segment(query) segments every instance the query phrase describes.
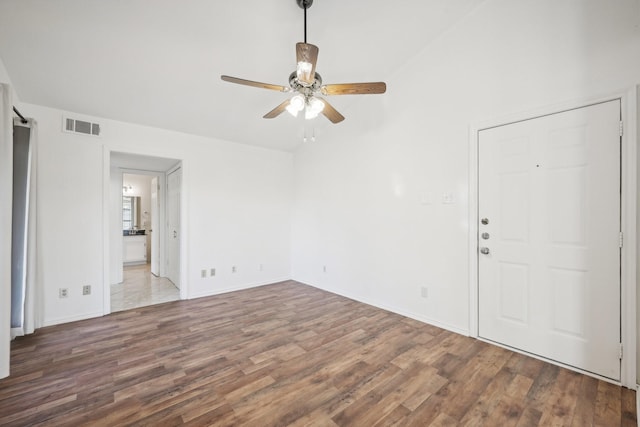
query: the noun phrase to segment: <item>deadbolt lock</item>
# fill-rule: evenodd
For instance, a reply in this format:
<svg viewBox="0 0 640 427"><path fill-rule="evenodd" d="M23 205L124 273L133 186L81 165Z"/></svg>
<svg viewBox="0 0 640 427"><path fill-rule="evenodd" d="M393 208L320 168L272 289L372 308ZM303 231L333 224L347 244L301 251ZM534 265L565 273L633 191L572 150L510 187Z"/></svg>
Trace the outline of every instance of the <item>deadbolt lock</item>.
<svg viewBox="0 0 640 427"><path fill-rule="evenodd" d="M489 222L488 218L483 218L482 217L481 222L484 225L488 225L489 223Z"/></svg>
<svg viewBox="0 0 640 427"><path fill-rule="evenodd" d="M491 237L490 236L489 233L485 232L484 231L481 235L482 239L487 240Z"/></svg>

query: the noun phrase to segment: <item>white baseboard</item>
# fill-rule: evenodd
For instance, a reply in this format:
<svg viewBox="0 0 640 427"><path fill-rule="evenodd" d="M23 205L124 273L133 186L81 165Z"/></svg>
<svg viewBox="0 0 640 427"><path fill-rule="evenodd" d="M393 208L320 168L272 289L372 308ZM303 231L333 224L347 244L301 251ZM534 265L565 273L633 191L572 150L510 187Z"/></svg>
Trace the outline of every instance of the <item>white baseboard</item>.
<svg viewBox="0 0 640 427"><path fill-rule="evenodd" d="M412 319L417 320L421 322L462 335L466 336L470 336L468 329L460 328L456 326L443 322L421 315L417 314L390 306L369 301L361 301L364 303L389 311L393 312Z"/></svg>
<svg viewBox="0 0 640 427"><path fill-rule="evenodd" d="M103 312L96 312L90 313L81 314L73 316L50 319L43 320L43 327L51 326L60 324L67 323L99 317L103 316Z"/></svg>
<svg viewBox="0 0 640 427"><path fill-rule="evenodd" d="M207 291L189 295L187 299L193 299L217 295L236 291L259 287L287 281L292 279L289 277L284 278L275 278L267 281L255 282L248 283L240 285Z"/></svg>
<svg viewBox="0 0 640 427"><path fill-rule="evenodd" d="M302 280L291 279L300 283L335 294L372 306L388 311L434 326L465 336L469 336L469 330L452 325L436 320L389 305L358 296L352 295L336 290L315 285L311 283L300 281Z"/></svg>

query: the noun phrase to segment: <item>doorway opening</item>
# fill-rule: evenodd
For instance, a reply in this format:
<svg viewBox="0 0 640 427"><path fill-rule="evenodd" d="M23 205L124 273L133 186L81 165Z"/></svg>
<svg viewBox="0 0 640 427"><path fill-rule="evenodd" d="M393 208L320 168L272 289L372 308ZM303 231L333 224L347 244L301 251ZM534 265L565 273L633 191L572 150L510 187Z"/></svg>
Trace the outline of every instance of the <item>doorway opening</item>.
<svg viewBox="0 0 640 427"><path fill-rule="evenodd" d="M179 200L180 187L169 190L167 177L179 170L182 163L178 160L112 152L110 171L110 197L112 220L110 224L110 312L121 311L180 299L179 267L180 261L179 243L175 244L180 229L179 218L172 221L170 231L168 222L170 214L175 211L176 195Z"/></svg>

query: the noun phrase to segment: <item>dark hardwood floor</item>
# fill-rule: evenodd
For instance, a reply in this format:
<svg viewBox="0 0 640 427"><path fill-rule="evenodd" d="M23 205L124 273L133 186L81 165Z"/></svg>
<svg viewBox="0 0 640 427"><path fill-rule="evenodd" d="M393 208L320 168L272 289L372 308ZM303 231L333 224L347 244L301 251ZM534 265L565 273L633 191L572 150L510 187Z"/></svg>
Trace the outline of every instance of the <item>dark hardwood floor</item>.
<svg viewBox="0 0 640 427"><path fill-rule="evenodd" d="M179 425L254 426L306 425L323 426L443 426L447 425L488 426L636 426L635 392L472 339L294 282L283 283L201 299L174 302L116 313L105 317L40 329L33 335L16 339L12 344L11 376L0 381L0 425L21 426L138 425L161 426Z"/></svg>

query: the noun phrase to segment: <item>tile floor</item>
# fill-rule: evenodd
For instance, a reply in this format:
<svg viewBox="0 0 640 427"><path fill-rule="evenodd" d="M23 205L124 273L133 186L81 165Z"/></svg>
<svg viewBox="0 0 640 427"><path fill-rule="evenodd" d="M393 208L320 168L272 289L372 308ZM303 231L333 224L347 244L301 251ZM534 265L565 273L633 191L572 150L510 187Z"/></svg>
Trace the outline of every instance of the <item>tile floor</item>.
<svg viewBox="0 0 640 427"><path fill-rule="evenodd" d="M124 281L119 284L111 285L111 312L121 311L165 302L178 300L180 298L178 289L169 279L155 276L150 272L150 264L142 264L144 265L124 266Z"/></svg>

